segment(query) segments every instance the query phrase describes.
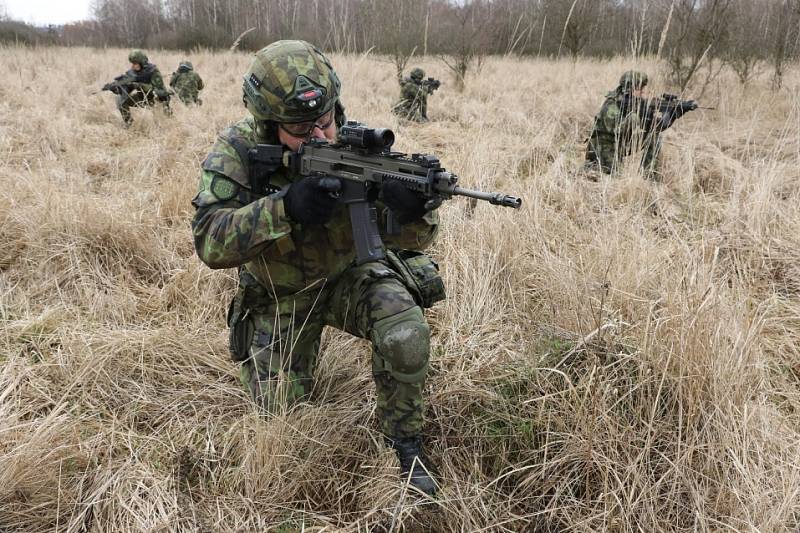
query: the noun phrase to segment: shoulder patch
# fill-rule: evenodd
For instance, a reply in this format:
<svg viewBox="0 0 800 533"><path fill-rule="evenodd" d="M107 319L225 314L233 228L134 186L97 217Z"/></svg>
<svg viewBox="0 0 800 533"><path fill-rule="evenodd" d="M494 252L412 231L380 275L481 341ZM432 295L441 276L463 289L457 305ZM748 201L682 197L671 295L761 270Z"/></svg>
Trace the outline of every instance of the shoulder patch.
<svg viewBox="0 0 800 533"><path fill-rule="evenodd" d="M227 201L235 197L239 191L239 185L235 182L221 175L217 174L213 178L210 185L210 191L216 198L222 201Z"/></svg>

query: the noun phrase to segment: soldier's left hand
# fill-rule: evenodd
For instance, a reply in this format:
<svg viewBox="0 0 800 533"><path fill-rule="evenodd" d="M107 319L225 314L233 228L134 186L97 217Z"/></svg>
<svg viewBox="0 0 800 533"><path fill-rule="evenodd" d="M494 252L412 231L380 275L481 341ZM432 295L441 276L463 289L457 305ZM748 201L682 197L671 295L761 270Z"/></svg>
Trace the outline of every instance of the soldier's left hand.
<svg viewBox="0 0 800 533"><path fill-rule="evenodd" d="M425 214L436 206L428 202L425 197L404 187L400 182L392 180L388 180L383 184L382 191L382 199L386 206L395 213L400 224L406 224L421 219Z"/></svg>

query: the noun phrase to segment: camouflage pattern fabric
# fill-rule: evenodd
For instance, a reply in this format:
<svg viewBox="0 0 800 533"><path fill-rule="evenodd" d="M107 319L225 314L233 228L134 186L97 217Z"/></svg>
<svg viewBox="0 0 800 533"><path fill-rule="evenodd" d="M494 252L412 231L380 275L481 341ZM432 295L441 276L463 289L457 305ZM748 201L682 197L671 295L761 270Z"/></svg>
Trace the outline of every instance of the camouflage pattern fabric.
<svg viewBox="0 0 800 533"><path fill-rule="evenodd" d="M646 86L649 82L649 78L646 73L640 71L630 70L622 74L618 83L617 91L622 92L629 91L632 89L640 89Z"/></svg>
<svg viewBox="0 0 800 533"><path fill-rule="evenodd" d="M130 63L137 63L143 67L148 64L149 60L147 56L144 51L140 50L134 50L129 53L128 59Z"/></svg>
<svg viewBox="0 0 800 533"><path fill-rule="evenodd" d="M648 101L641 99L635 99L636 105L624 106L625 97L619 90L608 94L598 114L595 118L587 147L586 168L598 168L603 172L608 174L618 169L624 157L640 149L644 150L640 166L650 174L655 174L661 145L660 134L643 130L645 109Z"/></svg>
<svg viewBox="0 0 800 533"><path fill-rule="evenodd" d="M322 52L308 42L297 40L283 40L272 43L255 54L254 59L245 75L243 84L244 98L248 111L259 120L289 123L310 120L322 115L332 109L338 100L341 89L341 83L330 62Z"/></svg>
<svg viewBox="0 0 800 533"><path fill-rule="evenodd" d="M393 106L393 112L402 118L413 121L420 122L424 122L428 120L427 113L427 102L428 90L422 85L420 81L416 81L412 78L406 78L400 82L401 91L400 100Z"/></svg>
<svg viewBox="0 0 800 533"><path fill-rule="evenodd" d="M313 371L324 325L332 326L373 342L372 371L376 386L378 419L383 433L392 438L412 437L421 433L423 421L423 390L429 355L429 330L421 311L397 274L384 263L368 263L345 271L335 283L312 288L274 301L264 294L264 290L247 271L242 272L240 290L254 326L252 345L240 370L240 378L256 403L271 412L308 398L314 387ZM384 346L386 337L400 334L407 344L395 353ZM392 327L394 317L399 317L399 325Z"/></svg>
<svg viewBox="0 0 800 533"><path fill-rule="evenodd" d="M200 258L212 268L239 267L239 314L253 321L253 338L241 370L241 379L255 400L268 409L306 397L313 387L313 370L323 326L329 325L370 340L373 346L373 368L378 394L378 407L382 428L389 437L418 435L422 421L422 389L428 362L428 328L421 311L399 274L383 262L354 266L355 253L348 210L339 204L330 222L320 226L296 224L286 216L282 200L285 188L296 178L283 169L268 176L267 196L257 196L250 191L251 166L243 155L258 142L276 144L265 125L248 117L222 132L202 166L199 191L192 204L197 208L192 224L195 247ZM387 236L383 226L380 231L388 249L423 249L433 241L438 229L438 215L434 210L419 221L404 226L399 236ZM385 207L376 201L379 212Z"/></svg>
<svg viewBox="0 0 800 533"><path fill-rule="evenodd" d="M165 112L169 114L169 93L164 85L162 76L155 64L147 63L140 71L128 70L125 74L125 78L130 82L127 88L127 94L119 94L117 100L117 107L125 123L129 124L133 121L130 112L130 107L145 107L152 106L157 102L161 103L164 107Z"/></svg>
<svg viewBox="0 0 800 533"><path fill-rule="evenodd" d="M200 103L199 92L205 87L202 78L194 70L182 71L175 71L171 76L170 85L175 91L177 95L184 104L195 104Z"/></svg>

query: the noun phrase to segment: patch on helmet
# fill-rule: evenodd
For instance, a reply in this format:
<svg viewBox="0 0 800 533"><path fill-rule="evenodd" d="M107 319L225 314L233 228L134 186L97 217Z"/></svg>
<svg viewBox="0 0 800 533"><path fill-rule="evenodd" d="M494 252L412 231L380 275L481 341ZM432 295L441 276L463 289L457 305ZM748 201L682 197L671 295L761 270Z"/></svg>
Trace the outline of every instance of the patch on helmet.
<svg viewBox="0 0 800 533"><path fill-rule="evenodd" d="M212 180L210 187L211 193L218 199L222 201L226 201L235 197L239 190L239 185L225 177L217 174Z"/></svg>

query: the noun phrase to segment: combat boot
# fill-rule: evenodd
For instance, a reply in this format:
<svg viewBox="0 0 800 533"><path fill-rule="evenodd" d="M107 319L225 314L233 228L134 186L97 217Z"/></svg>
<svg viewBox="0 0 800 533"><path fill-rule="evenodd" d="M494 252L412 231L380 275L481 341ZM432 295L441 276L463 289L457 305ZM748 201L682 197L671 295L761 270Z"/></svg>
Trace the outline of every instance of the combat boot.
<svg viewBox="0 0 800 533"><path fill-rule="evenodd" d="M400 463L401 471L401 476L405 482L407 479L412 486L428 495L433 495L437 492L437 487L435 482L429 473L429 469L424 460L422 454L422 440L420 436L398 439L391 441L391 446L396 452Z"/></svg>

